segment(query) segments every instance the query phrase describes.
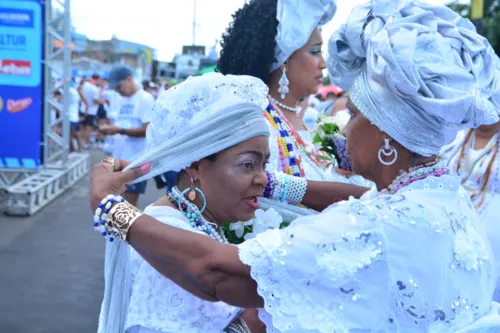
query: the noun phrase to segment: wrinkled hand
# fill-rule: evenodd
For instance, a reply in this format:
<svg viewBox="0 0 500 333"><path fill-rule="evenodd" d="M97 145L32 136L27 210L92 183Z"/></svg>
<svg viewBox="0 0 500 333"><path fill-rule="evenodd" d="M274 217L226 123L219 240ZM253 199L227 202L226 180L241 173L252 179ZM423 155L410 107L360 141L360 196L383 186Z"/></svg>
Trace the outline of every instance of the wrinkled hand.
<svg viewBox="0 0 500 333"><path fill-rule="evenodd" d="M99 131L103 134L108 135L112 135L117 134L120 132L120 128L116 126L106 124L99 126Z"/></svg>
<svg viewBox="0 0 500 333"><path fill-rule="evenodd" d="M123 160L115 159L114 171L111 163L102 162L94 165L91 175L90 190L90 195L89 199L91 208L94 211L103 198L110 194L120 194L126 185L128 183L140 177L149 172L150 167L150 163L145 164L140 168L135 168L126 172L122 172L123 169L131 163Z"/></svg>

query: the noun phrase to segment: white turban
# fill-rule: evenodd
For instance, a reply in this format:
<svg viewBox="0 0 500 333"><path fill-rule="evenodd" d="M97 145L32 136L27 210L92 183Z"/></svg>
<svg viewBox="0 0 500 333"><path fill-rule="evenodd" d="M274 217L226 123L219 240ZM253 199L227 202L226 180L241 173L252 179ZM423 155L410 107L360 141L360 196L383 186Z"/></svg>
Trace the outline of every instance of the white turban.
<svg viewBox="0 0 500 333"><path fill-rule="evenodd" d="M379 0L355 8L344 26L332 36L329 45L329 70L332 81L345 89L351 89L351 99L358 109L373 123L409 150L424 156L431 156L439 152L442 146L451 143L459 130L497 122L500 108L500 80L499 61L487 40L478 34L470 21L461 17L446 6L437 6L417 1Z"/></svg>
<svg viewBox="0 0 500 333"><path fill-rule="evenodd" d="M277 44L275 55L277 60L271 67L271 72L275 71L287 61L294 52L306 45L314 29L329 22L335 14L337 7L337 0L278 0L277 7L277 19L279 23L276 39Z"/></svg>
<svg viewBox="0 0 500 333"><path fill-rule="evenodd" d="M146 175L134 181L139 182L168 171L179 171L188 167L195 162L257 136L269 136L269 130L264 114L268 102L267 98L268 88L261 80L248 76L223 75L218 73L209 73L202 76L193 77L161 94L149 116L151 121L147 129L147 137L148 147L143 155L129 165L126 170L151 162L151 171Z"/></svg>

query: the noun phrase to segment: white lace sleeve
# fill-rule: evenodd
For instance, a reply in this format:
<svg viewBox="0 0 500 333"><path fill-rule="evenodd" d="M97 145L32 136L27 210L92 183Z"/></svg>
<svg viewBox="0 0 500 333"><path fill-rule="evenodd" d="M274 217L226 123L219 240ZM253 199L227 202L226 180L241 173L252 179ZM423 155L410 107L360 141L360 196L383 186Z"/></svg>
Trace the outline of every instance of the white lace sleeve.
<svg viewBox="0 0 500 333"><path fill-rule="evenodd" d="M308 329L323 332L346 332L350 329L374 328L382 324L376 321L383 317L378 311L385 311L378 304L387 304L387 293L377 292L377 287L384 283L387 273L387 268L384 258L384 241L379 237L378 224L374 221L364 217L351 215L341 204L331 209L331 213L325 213L312 217L305 217L294 222L293 226L283 230L275 230L263 233L255 239L245 242L239 246L240 261L251 267L252 278L258 283L258 291L265 301L265 309L268 314L260 317L268 325L268 332L274 332L269 328L274 326L277 332L303 332Z"/></svg>

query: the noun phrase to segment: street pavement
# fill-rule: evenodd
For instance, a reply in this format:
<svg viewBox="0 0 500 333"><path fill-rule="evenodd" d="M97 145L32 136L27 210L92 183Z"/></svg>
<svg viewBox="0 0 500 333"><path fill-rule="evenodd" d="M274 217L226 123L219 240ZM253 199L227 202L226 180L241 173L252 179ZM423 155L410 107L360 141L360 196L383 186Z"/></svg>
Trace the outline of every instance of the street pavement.
<svg viewBox="0 0 500 333"><path fill-rule="evenodd" d="M97 331L98 318L103 292L104 239L93 230L91 213L88 202L88 192L89 176L86 177L37 214L26 218L0 216L0 333L91 333ZM165 193L156 189L154 181L149 181L146 194L141 197L139 205L142 209ZM91 156L92 165L104 157L102 152L92 151Z"/></svg>

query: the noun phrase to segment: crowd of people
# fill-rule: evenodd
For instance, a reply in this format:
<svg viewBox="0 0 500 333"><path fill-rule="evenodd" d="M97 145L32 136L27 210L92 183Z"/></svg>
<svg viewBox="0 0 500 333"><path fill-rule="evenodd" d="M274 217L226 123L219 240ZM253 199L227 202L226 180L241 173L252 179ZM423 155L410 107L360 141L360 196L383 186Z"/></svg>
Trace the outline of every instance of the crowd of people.
<svg viewBox="0 0 500 333"><path fill-rule="evenodd" d="M487 333L500 332L500 235L498 231L500 122L500 60L484 37L479 35L471 22L448 8L415 0L373 0L354 8L346 23L329 38L327 60L323 56L323 38L320 27L334 17L338 3L333 0L252 0L237 11L222 38L222 49L216 72L190 78L163 93L156 83L145 82L141 90L133 80L131 70L121 66L112 70L107 86L123 97L118 116L110 123L101 123L99 133L118 136L110 157L93 167L90 197L94 228L106 238L105 287L98 332L147 333L194 332L434 332ZM311 130L320 119L342 113L349 115L341 134L350 170L328 162L327 153L318 148ZM148 178L164 178L171 173L175 175L165 195L141 211L136 200ZM320 92L324 70L328 70L336 92ZM90 92L89 99L99 105L104 99Z"/></svg>

